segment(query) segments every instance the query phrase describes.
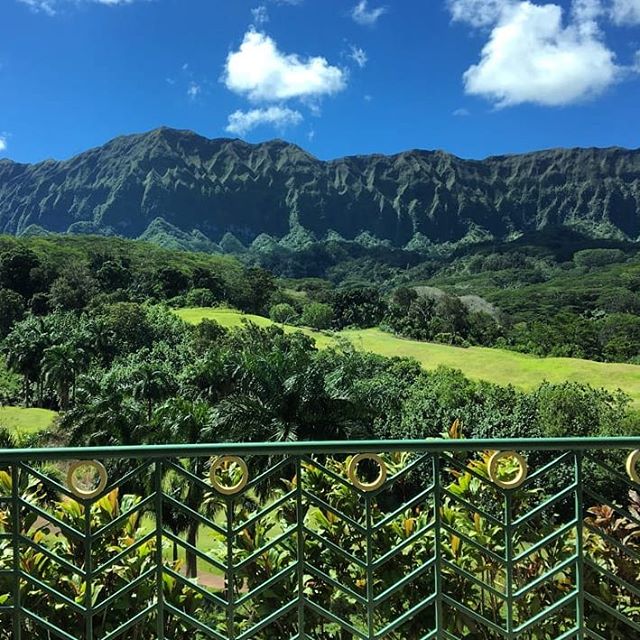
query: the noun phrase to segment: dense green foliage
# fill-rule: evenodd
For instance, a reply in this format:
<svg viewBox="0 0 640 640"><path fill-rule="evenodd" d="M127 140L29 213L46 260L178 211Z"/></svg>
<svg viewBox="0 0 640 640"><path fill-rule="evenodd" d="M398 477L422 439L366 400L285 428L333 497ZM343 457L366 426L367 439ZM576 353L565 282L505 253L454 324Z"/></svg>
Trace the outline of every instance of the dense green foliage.
<svg viewBox="0 0 640 640"><path fill-rule="evenodd" d="M176 305L229 303L249 311L269 312L275 322L298 322L321 329L381 325L397 333L456 344L506 342L517 328L483 298L458 297L424 286L395 286L389 293L370 287L334 288L324 281L281 282L262 269L247 267L230 258L176 252L115 239L75 238L0 239L0 298L4 332L1 350L7 367L0 367L4 401L60 410L59 423L48 433L28 436L30 443L113 446L130 444L385 438L432 438L447 434L452 423L467 437L598 435L638 433L640 417L629 409L628 397L576 383L543 384L531 392L467 379L460 371L442 368L426 372L416 360L363 353L337 337L321 351L307 333L248 323L229 331L212 320L189 326L170 309ZM142 481L129 482L122 493L111 492L89 510L70 499L44 493L36 484L22 488L24 502L51 510L61 523L81 527L87 514L93 527L111 526L93 560L131 548L127 561L115 563L95 584L105 598L153 567L156 538L147 536L140 513L121 519L149 491ZM396 581L434 552L430 535L413 542L414 528L425 526L428 513L414 504L374 541L380 549L409 542L408 551L378 576L381 585ZM169 507L163 514L164 526L188 544L183 568L176 555L168 566L194 578L198 573L197 550L202 528L197 520ZM291 524L293 515L284 504L253 523L239 539L236 563L247 559L256 547ZM186 482L167 472L162 489L193 511L215 518L222 507L203 483ZM200 593L170 577L164 583L165 599L223 632L228 621L205 604ZM85 551L60 529L37 528L25 517L22 535L81 569ZM450 564L499 585L500 569L453 535L441 546ZM499 551L505 536L448 499L442 518ZM26 552L33 576L56 585L68 598L81 602L83 586L44 558ZM274 549L244 566L241 584L254 587L277 575L290 558L286 549ZM309 509L307 525L336 545L356 544L351 528L338 525L329 510ZM523 576L541 575L572 553L576 542L563 538L548 555L536 554L521 569ZM544 609L565 586L561 575L518 603L518 615L524 619ZM359 626L349 599L310 580L304 585L314 599ZM331 491L321 473L311 477L312 486L356 520L364 513L351 492ZM154 597L152 592L140 586L133 604L95 620L99 633L107 633ZM614 547L588 538L586 543L593 560L632 577L638 568L621 562ZM472 503L489 499L469 474L456 474L446 490ZM587 471L598 496L619 501L622 484L589 465ZM574 269L617 269L619 254L581 254ZM552 531L556 521L542 518L516 541L522 550ZM209 461L197 458L174 461L177 469L193 478L206 478ZM379 621L403 611L422 594L413 591L407 600L391 599L378 609ZM355 589L362 586L360 567L331 561L331 567ZM471 618L458 614L447 619L448 630L458 633L477 633ZM78 621L73 609L65 605L54 610L54 623L70 629ZM297 479L286 473L268 488L270 501L291 488ZM599 511L592 525L606 527L610 538L624 525ZM481 595L482 614L499 621L504 614L502 606ZM282 600L290 585L285 579L268 591L265 607ZM265 506L251 495L239 505L249 519ZM562 617L543 622L544 632L556 636L569 624ZM310 614L315 638L333 638L336 633ZM169 614L166 628L177 637L187 632L180 620ZM153 638L153 618L136 626L137 638ZM613 608L625 605L616 586L602 597ZM539 486L517 496L523 507L540 498ZM478 593L458 585L466 605L478 602ZM250 605L244 609L239 626L262 614ZM619 327L620 310L595 319ZM324 557L321 545L310 544L309 553L315 563ZM532 467L549 461L549 453L531 453ZM120 478L132 467L123 462L109 470ZM284 617L277 630L286 638L294 629ZM10 493L10 477L0 469L2 493ZM50 608L38 584L28 593ZM408 488L424 490L421 478L408 476ZM475 473L483 473L484 458L468 462ZM601 632L611 632L610 620L592 622ZM344 475L344 461L333 462L332 472ZM7 432L0 430L3 446L14 445ZM456 571L444 575L455 584Z"/></svg>
<svg viewBox="0 0 640 640"><path fill-rule="evenodd" d="M58 311L43 317L31 316L16 325L6 339L4 348L9 366L23 377L22 391L24 403L67 410L61 421L76 444L105 444L132 443L165 438L252 439L256 440L373 437L435 437L457 418L464 420L470 436L520 435L524 421L529 435L573 434L586 428L590 434L615 432L633 428L633 421L623 425L628 399L576 384L544 385L532 394L466 379L462 374L447 369L425 372L416 361L357 352L349 345L318 351L311 338L300 333L286 334L275 326L261 329L253 325L229 332L212 321L191 327L164 308L133 303L112 303L82 314ZM168 434L158 426L160 411L177 397L212 408L206 427L196 434ZM190 404L181 409L195 411Z"/></svg>
<svg viewBox="0 0 640 640"><path fill-rule="evenodd" d="M140 302L173 301L177 306L186 302L208 305L224 302L247 311L263 312L275 288L273 277L261 269L244 267L233 258L163 249L154 245L112 238L51 236L47 238L18 239L0 235L0 338L6 335L14 322L21 319L28 310L39 317L55 310L80 311L92 307L123 301Z"/></svg>
<svg viewBox="0 0 640 640"><path fill-rule="evenodd" d="M144 134L124 136L68 160L30 165L0 161L0 230L13 234L55 232L115 234L153 239L167 246L220 251L220 244L242 250L251 243L264 246L277 241L283 248L300 249L314 241L342 237L368 247L385 244L397 248L422 249L432 244L477 242L489 238L506 238L553 224L567 225L595 237L636 239L640 230L639 152L621 149L561 149L467 161L441 151L409 151L392 156L357 156L322 162L295 145L278 140L253 145L230 139L210 140L190 132L162 128Z"/></svg>

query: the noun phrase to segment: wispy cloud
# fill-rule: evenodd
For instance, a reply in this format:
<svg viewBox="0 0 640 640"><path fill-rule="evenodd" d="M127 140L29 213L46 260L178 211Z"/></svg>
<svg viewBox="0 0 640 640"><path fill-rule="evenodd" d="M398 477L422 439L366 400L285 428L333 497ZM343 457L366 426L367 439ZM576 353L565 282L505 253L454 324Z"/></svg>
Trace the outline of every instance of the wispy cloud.
<svg viewBox="0 0 640 640"><path fill-rule="evenodd" d="M364 49L353 45L352 44L351 49L349 56L360 68L364 68L368 61L368 56Z"/></svg>
<svg viewBox="0 0 640 640"><path fill-rule="evenodd" d="M468 109L464 108L458 108L453 111L452 114L453 115L457 117L466 117L470 115L470 111Z"/></svg>
<svg viewBox="0 0 640 640"><path fill-rule="evenodd" d="M45 13L49 15L55 15L56 11L55 8L56 0L17 0L26 5L35 11L39 11Z"/></svg>
<svg viewBox="0 0 640 640"><path fill-rule="evenodd" d="M387 7L381 6L373 8L368 6L368 0L360 0L353 8L351 14L354 21L360 25L371 26L375 24L379 19L383 15L388 11Z"/></svg>
<svg viewBox="0 0 640 640"><path fill-rule="evenodd" d="M498 21L505 8L513 4L513 0L448 0L448 5L453 21L467 23L477 28L481 27L492 26Z"/></svg>
<svg viewBox="0 0 640 640"><path fill-rule="evenodd" d="M611 11L612 20L618 25L640 25L640 0L613 0Z"/></svg>
<svg viewBox="0 0 640 640"><path fill-rule="evenodd" d="M233 134L242 135L247 133L258 126L268 124L282 130L290 126L294 126L300 124L303 120L302 114L298 111L286 107L278 106L273 106L266 108L254 109L247 111L238 110L229 115L226 131Z"/></svg>
<svg viewBox="0 0 640 640"><path fill-rule="evenodd" d="M253 20L253 24L257 27L266 24L269 20L269 16L267 8L265 5L261 5L251 10Z"/></svg>
<svg viewBox="0 0 640 640"><path fill-rule="evenodd" d="M228 55L223 76L223 80L228 89L238 94L245 95L254 101L280 101L295 98L314 98L337 93L346 87L346 75L343 69L330 65L324 57L303 58L296 54L285 54L279 50L275 41L267 35L252 29L247 32L239 49Z"/></svg>
<svg viewBox="0 0 640 640"><path fill-rule="evenodd" d="M64 5L81 4L79 3L90 4L98 4L108 6L114 6L132 4L140 0L17 0L21 3L29 6L32 10L45 13L52 16L56 14L59 8Z"/></svg>
<svg viewBox="0 0 640 640"><path fill-rule="evenodd" d="M196 82L192 81L189 85L187 92L188 97L192 100L195 100L202 92L202 86Z"/></svg>

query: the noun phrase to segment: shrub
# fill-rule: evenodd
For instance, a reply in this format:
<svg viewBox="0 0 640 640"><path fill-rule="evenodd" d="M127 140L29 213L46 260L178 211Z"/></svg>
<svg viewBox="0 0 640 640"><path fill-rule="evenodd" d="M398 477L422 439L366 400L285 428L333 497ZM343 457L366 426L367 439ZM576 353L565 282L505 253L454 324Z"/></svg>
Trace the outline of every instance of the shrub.
<svg viewBox="0 0 640 640"><path fill-rule="evenodd" d="M285 303L280 303L272 306L269 311L270 318L275 322L292 324L296 322L299 316L299 314L291 304Z"/></svg>
<svg viewBox="0 0 640 640"><path fill-rule="evenodd" d="M315 302L304 307L301 319L303 324L317 329L328 329L331 325L334 315L333 309L331 305Z"/></svg>

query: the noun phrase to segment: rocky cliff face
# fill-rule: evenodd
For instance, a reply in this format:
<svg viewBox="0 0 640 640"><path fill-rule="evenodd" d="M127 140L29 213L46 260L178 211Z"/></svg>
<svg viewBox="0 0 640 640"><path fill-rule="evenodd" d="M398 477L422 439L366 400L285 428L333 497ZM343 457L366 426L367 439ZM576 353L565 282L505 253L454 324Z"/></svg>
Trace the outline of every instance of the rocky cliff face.
<svg viewBox="0 0 640 640"><path fill-rule="evenodd" d="M435 243L492 236L501 237L563 224L594 236L640 239L640 150L608 149L562 149L468 161L440 151L409 151L393 156L358 156L323 162L294 145L277 140L256 145L229 139L207 139L190 132L162 128L148 133L121 137L65 161L49 161L28 165L0 160L0 231L20 235L32 225L59 232L113 233L138 238L155 219L161 219L185 232L197 230L216 243L229 231L245 243L264 233L280 238L300 226L322 239L331 230L350 240L364 231L402 247L419 232Z"/></svg>

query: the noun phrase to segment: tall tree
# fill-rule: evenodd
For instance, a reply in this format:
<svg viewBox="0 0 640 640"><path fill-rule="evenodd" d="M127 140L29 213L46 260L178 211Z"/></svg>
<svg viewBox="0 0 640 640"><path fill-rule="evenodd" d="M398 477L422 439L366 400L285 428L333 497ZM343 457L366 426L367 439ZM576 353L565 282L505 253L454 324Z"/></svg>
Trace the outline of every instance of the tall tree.
<svg viewBox="0 0 640 640"><path fill-rule="evenodd" d="M187 400L180 398L171 398L158 409L154 418L152 437L156 442L193 444L213 441L213 412L211 406L204 402ZM179 473L171 472L164 480L170 485L166 488L172 496L190 509L197 512L201 509L204 495L201 486L194 482L186 481ZM203 478L208 462L204 457L182 458L174 462L184 469L186 473ZM200 525L199 521L192 518L178 519L174 524L177 527L183 526L186 533L186 542L193 547L197 546L198 533ZM197 556L187 548L186 555L186 572L188 577L197 577Z"/></svg>

